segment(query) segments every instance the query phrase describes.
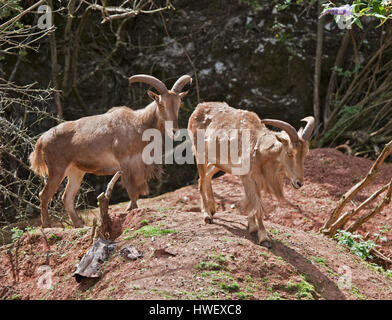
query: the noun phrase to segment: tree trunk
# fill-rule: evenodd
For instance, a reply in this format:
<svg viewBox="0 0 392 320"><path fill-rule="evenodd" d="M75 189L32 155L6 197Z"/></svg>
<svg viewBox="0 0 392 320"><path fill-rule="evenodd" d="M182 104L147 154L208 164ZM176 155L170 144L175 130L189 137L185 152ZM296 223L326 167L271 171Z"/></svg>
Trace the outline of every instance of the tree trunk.
<svg viewBox="0 0 392 320"><path fill-rule="evenodd" d="M55 101L57 109L57 114L59 118L63 119L63 107L61 99L60 88L58 80L58 70L57 65L58 67L57 47L55 33L55 28L53 28L53 29L49 34L50 45L51 53L51 60L52 78L54 89L56 90L55 95ZM54 21L53 16L53 11L54 9L53 4L53 0L48 0L48 3L51 8L51 12L50 13L52 17L51 21L53 22Z"/></svg>
<svg viewBox="0 0 392 320"><path fill-rule="evenodd" d="M72 35L71 30L72 32L73 13L74 15L76 0L70 0L68 4L68 13L64 35L64 70L62 88L64 97L68 96L69 92L69 77L71 65L71 60L72 56L71 53L72 43L73 45L72 39Z"/></svg>
<svg viewBox="0 0 392 320"><path fill-rule="evenodd" d="M314 134L317 135L320 128L320 91L319 93L320 88L321 66L323 38L324 28L324 18L318 19L317 32L317 37L316 56L315 63L314 82L314 86L313 105L315 121L315 130ZM322 0L318 0L318 16L322 10L321 4Z"/></svg>
<svg viewBox="0 0 392 320"><path fill-rule="evenodd" d="M334 93L337 74L336 70L333 70L330 78L326 96L325 101L325 105L323 115L324 127L328 124L333 93ZM350 38L350 34L348 30L347 30L344 35L341 42L335 61L334 66L337 68L341 67L342 64L344 59L345 53L347 49L349 42Z"/></svg>

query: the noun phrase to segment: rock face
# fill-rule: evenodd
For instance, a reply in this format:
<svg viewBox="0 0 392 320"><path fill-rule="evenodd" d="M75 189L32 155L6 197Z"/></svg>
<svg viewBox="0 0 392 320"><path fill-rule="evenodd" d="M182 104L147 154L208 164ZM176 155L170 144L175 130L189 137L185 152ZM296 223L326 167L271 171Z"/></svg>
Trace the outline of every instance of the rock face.
<svg viewBox="0 0 392 320"><path fill-rule="evenodd" d="M160 25L151 27L151 22L144 19L138 20L135 26L135 35L141 33L142 45L147 46L152 43L161 45L156 48L144 49L133 61L133 67L140 71L153 64L152 69L169 77L185 73L193 74L194 70L185 54L189 55L197 71L201 101L226 101L230 106L256 111L260 116L279 118L297 124L302 117L312 112L312 91L313 57L315 49L315 35L316 19L299 15L293 9L288 12L277 12L271 4L267 4L257 11L246 5L239 5L237 1L218 1L212 5L210 1L203 0L199 1L175 1L176 10L167 14L166 22L171 38L163 34ZM189 97L189 106L192 110L198 101L195 93Z"/></svg>

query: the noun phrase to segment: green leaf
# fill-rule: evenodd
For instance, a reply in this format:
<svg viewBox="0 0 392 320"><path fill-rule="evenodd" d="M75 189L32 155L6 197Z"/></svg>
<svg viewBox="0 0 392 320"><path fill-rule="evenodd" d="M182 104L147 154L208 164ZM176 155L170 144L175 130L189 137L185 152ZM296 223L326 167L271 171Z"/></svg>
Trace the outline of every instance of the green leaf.
<svg viewBox="0 0 392 320"><path fill-rule="evenodd" d="M387 19L387 17L381 14L376 13L376 14L373 15L374 17L382 19Z"/></svg>
<svg viewBox="0 0 392 320"><path fill-rule="evenodd" d="M362 24L359 18L357 18L352 22L355 23L360 29L364 29L363 28Z"/></svg>

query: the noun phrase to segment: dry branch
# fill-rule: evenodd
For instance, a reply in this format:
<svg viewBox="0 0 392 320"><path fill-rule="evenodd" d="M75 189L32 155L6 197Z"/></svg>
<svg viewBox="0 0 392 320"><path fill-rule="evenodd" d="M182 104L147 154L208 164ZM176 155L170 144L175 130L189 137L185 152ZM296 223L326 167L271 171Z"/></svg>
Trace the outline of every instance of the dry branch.
<svg viewBox="0 0 392 320"><path fill-rule="evenodd" d="M41 0L39 1L25 10L23 11L19 14L1 25L0 26L0 30L3 30L10 25L18 21L26 14L34 9L40 5L45 2L45 0Z"/></svg>
<svg viewBox="0 0 392 320"><path fill-rule="evenodd" d="M342 229L349 219L353 217L359 213L365 206L369 204L374 200L383 192L387 189L387 186L383 186L382 188L377 191L363 202L356 208L346 212L343 215L338 218L336 222L332 225L330 229L330 233L331 235L335 234L338 229Z"/></svg>
<svg viewBox="0 0 392 320"><path fill-rule="evenodd" d="M150 3L150 1L143 0L138 2L134 0L134 5L132 8L128 7L128 8L123 7L124 3L120 6L103 6L96 4L92 4L86 1L82 1L88 4L91 9L100 11L102 13L103 19L100 23L104 23L110 21L121 19L132 18L140 14L152 14L160 12L166 10L174 8L168 0L165 7L159 7L155 9L147 10L143 10L144 7Z"/></svg>
<svg viewBox="0 0 392 320"><path fill-rule="evenodd" d="M97 231L99 236L103 239L111 239L111 220L108 214L109 203L112 192L115 184L121 175L121 171L118 171L111 180L108 185L105 193L103 192L97 197L100 210L100 225Z"/></svg>
<svg viewBox="0 0 392 320"><path fill-rule="evenodd" d="M383 210L384 207L390 203L392 191L392 178L391 181L388 185L384 186L384 188L387 187L388 189L386 194L384 197L382 202L367 214L359 218L354 222L347 228L347 231L352 232L356 231L363 223L367 222L370 218L379 213Z"/></svg>
<svg viewBox="0 0 392 320"><path fill-rule="evenodd" d="M347 141L346 143L343 144L335 147L335 149L340 150L338 149L342 149L346 150L348 155L352 155L352 150L349 146Z"/></svg>
<svg viewBox="0 0 392 320"><path fill-rule="evenodd" d="M365 188L369 184L375 180L378 174L378 171L384 161L392 152L392 140L385 147L369 171L366 177L354 186L342 196L337 205L324 225L320 230L323 233L331 236L335 233L337 229L343 227L350 217L351 217L357 213L367 204L374 200L381 193L386 190L386 185L375 193L356 209L347 213L340 217L341 213L348 202L352 200L356 194ZM374 215L382 210L387 203L388 205L390 198L391 186L392 180L388 187L388 193L381 205L379 206L354 225L349 227L350 230L356 230L360 224L364 223Z"/></svg>
<svg viewBox="0 0 392 320"><path fill-rule="evenodd" d="M13 261L13 259L12 250L10 249L8 250L7 251L7 256L8 256L11 268L11 271L14 284L15 283L17 282L17 278L15 268Z"/></svg>

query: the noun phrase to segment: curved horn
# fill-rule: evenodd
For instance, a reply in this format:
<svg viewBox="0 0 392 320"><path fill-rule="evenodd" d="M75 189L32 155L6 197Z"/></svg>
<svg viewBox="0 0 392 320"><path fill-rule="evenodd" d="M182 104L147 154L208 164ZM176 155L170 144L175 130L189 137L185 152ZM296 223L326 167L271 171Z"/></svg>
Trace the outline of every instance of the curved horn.
<svg viewBox="0 0 392 320"><path fill-rule="evenodd" d="M315 125L315 121L314 117L310 116L300 120L307 122L307 124L304 130L302 131L301 138L305 140L309 141L310 138L314 129Z"/></svg>
<svg viewBox="0 0 392 320"><path fill-rule="evenodd" d="M163 94L167 92L168 90L163 82L156 78L152 76L148 75L140 74L142 75L136 75L132 76L129 78L129 82L130 84L136 82L142 82L148 84L153 87L161 94Z"/></svg>
<svg viewBox="0 0 392 320"><path fill-rule="evenodd" d="M289 136L292 143L297 143L299 139L297 132L295 128L289 124L285 122L280 120L268 119L264 119L260 121L262 123L274 126L283 130L286 131Z"/></svg>
<svg viewBox="0 0 392 320"><path fill-rule="evenodd" d="M180 93L184 86L188 83L192 84L192 78L188 75L183 75L176 81L171 90L177 93Z"/></svg>

